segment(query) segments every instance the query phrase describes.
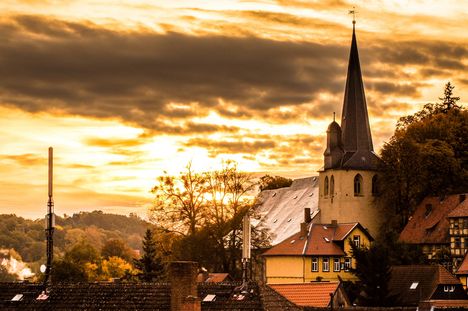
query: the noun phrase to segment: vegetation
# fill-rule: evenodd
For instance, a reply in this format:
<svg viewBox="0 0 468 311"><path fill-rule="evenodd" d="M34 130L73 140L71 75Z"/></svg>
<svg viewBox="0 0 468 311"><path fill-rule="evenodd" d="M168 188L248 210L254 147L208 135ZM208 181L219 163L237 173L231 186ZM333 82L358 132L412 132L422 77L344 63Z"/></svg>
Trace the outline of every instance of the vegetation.
<svg viewBox="0 0 468 311"><path fill-rule="evenodd" d="M162 255L160 251L158 251L157 241L156 240L151 229L147 229L143 242L143 254L140 259L135 259L134 262L135 267L139 270L138 277L139 279L147 282L163 280L165 275L165 266L162 261Z"/></svg>
<svg viewBox="0 0 468 311"><path fill-rule="evenodd" d="M77 213L72 216L56 217L56 229L54 233L54 273L56 279L65 280L69 279L78 280L94 280L118 277L119 273L109 273L108 277L101 273L117 261L111 257L123 258L128 264L136 256L135 252L141 251L141 242L146 228L154 226L133 214L128 216L109 214L98 211ZM46 262L45 245L44 220L31 220L13 215L0 215L0 248L8 250L9 254L18 260L26 262L36 275L40 275L39 266ZM87 274L84 267L93 268L92 264L96 265L99 273ZM108 271L115 271L111 267Z"/></svg>
<svg viewBox="0 0 468 311"><path fill-rule="evenodd" d="M267 174L261 177L259 183L259 187L260 191L267 190L271 190L291 186L293 180L291 179L279 176L271 176Z"/></svg>
<svg viewBox="0 0 468 311"><path fill-rule="evenodd" d="M360 282L358 298L359 305L370 306L386 306L391 305L391 301L388 295L387 285L390 279L390 261L387 249L373 244L369 247L358 247L350 240L352 247L352 255L356 261L356 267L350 271L359 278Z"/></svg>
<svg viewBox="0 0 468 311"><path fill-rule="evenodd" d="M166 232L179 236L171 241L171 248L172 258L178 260L195 260L209 270L227 272L235 277L240 275L241 245L241 228L243 216L247 214L255 203L253 197L249 194L255 185L250 175L239 171L235 162L227 162L220 170L198 173L193 171L190 164L177 176L166 175L159 178L157 183L153 190L156 200L152 211L152 220L160 227L164 228ZM263 232L253 231L253 243L264 246L268 244L268 240Z"/></svg>
<svg viewBox="0 0 468 311"><path fill-rule="evenodd" d="M440 98L441 102L428 104L424 106L422 110L410 116L402 117L398 123L394 134L384 146L381 152L383 177L382 182L383 193L381 197L388 209L389 213L395 215L390 219L397 219L396 223L391 226L386 226L389 230L399 231L407 222L414 209L423 198L429 195L442 195L466 191L468 187L468 128L468 111L457 105L458 97L453 96L453 86L448 82L444 91L444 96Z"/></svg>

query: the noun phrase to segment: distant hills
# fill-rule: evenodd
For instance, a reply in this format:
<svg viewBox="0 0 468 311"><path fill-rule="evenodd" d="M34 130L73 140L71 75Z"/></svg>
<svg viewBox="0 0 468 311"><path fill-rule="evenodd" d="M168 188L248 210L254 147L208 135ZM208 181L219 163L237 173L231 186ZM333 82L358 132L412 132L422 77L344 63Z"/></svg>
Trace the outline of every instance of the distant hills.
<svg viewBox="0 0 468 311"><path fill-rule="evenodd" d="M108 214L101 211L94 211L92 212L81 212L70 216L56 217L56 228L54 234L54 254L58 256L62 255L67 249L76 243L85 240L92 244L96 249L100 249L106 240L115 239L119 239L123 241L132 249L141 250L141 243L145 230L153 225L134 214L128 216L113 214ZM16 257L28 263L33 272L37 272L39 266L45 262L45 219L32 220L17 216L13 214L8 215L4 214L0 216L0 249L7 250L15 249L15 252L11 252Z"/></svg>

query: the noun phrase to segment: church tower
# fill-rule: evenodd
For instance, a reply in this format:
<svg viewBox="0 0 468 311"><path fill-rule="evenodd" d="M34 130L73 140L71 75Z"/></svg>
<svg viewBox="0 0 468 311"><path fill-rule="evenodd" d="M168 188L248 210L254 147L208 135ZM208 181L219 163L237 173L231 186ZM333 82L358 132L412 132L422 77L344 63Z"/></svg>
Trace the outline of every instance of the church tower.
<svg viewBox="0 0 468 311"><path fill-rule="evenodd" d="M380 160L373 150L373 146L359 59L355 28L355 23L353 20L353 30L342 113L341 126L334 120L327 129L327 145L324 154L324 167L319 173L320 184L319 205L321 223L331 223L334 219L340 223L359 222L375 237L378 233L382 221L381 217L382 213L375 200L378 193L378 164Z"/></svg>

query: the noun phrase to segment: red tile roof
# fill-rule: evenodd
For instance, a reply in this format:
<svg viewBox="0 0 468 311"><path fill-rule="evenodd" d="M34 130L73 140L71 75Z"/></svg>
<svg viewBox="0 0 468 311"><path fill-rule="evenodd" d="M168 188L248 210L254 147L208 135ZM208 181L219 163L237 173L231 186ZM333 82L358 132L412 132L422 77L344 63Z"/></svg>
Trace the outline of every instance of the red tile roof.
<svg viewBox="0 0 468 311"><path fill-rule="evenodd" d="M368 233L359 223L345 223L336 225L324 224L310 224L308 228L308 234L305 236L299 232L293 235L266 251L263 255L269 256L272 255L295 255L299 256L306 255L320 255L341 256L345 254L341 246L336 242L340 242L346 239L353 229L359 226L363 232ZM370 235L367 236L372 239Z"/></svg>
<svg viewBox="0 0 468 311"><path fill-rule="evenodd" d="M419 204L414 213L403 230L400 235L399 240L406 243L417 244L444 244L449 242L449 222L447 217L460 203L460 195L451 195L442 200L438 197L427 197Z"/></svg>
<svg viewBox="0 0 468 311"><path fill-rule="evenodd" d="M458 275L468 275L468 253L466 253L464 257L463 261L458 269L456 273Z"/></svg>
<svg viewBox="0 0 468 311"><path fill-rule="evenodd" d="M330 302L330 293L335 293L339 285L338 282L316 282L312 283L290 284L274 284L268 285L281 295L290 301L299 306L318 307L325 307L329 306Z"/></svg>
<svg viewBox="0 0 468 311"><path fill-rule="evenodd" d="M448 216L449 218L456 217L468 217L468 200L465 198ZM465 196L467 195L465 194L464 194Z"/></svg>

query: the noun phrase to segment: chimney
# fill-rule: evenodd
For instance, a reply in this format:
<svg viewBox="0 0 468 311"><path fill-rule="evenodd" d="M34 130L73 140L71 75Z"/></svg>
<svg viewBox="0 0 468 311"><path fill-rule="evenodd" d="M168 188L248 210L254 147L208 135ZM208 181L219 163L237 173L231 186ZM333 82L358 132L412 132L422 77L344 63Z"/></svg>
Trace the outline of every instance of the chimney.
<svg viewBox="0 0 468 311"><path fill-rule="evenodd" d="M466 194L460 194L459 197L459 202L462 203L466 198Z"/></svg>
<svg viewBox="0 0 468 311"><path fill-rule="evenodd" d="M337 227L337 220L332 220L331 223L331 227Z"/></svg>
<svg viewBox="0 0 468 311"><path fill-rule="evenodd" d="M300 224L300 235L301 237L305 237L307 236L307 232L308 224L304 222Z"/></svg>
<svg viewBox="0 0 468 311"><path fill-rule="evenodd" d="M309 208L304 208L304 222L306 223L310 223L312 219L311 218L311 209Z"/></svg>
<svg viewBox="0 0 468 311"><path fill-rule="evenodd" d="M171 286L171 311L201 311L201 302L197 295L197 283L198 263L189 261L178 261L176 262L171 262L169 271Z"/></svg>

